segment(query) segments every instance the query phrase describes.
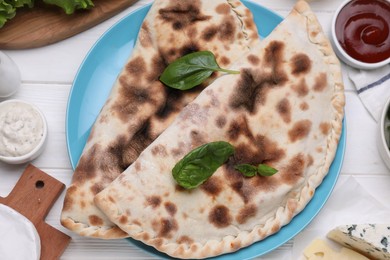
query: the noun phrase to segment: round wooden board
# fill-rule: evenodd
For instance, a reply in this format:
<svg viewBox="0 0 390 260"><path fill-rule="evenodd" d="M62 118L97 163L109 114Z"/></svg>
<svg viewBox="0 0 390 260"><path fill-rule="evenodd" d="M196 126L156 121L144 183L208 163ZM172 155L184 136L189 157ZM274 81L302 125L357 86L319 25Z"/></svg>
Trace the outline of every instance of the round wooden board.
<svg viewBox="0 0 390 260"><path fill-rule="evenodd" d="M92 27L113 16L133 4L136 0L94 0L94 7L89 10L77 10L74 14L70 15L65 14L63 10L59 7L45 4L40 1L36 1L34 8L18 8L15 17L7 22L0 30L0 49L23 49L39 47L54 43L75 35Z"/></svg>

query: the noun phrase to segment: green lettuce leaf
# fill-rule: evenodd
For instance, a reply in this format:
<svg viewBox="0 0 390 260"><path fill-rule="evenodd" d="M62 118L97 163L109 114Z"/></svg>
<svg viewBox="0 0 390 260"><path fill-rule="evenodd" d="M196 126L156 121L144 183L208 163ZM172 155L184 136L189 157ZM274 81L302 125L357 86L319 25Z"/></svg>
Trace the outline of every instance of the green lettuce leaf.
<svg viewBox="0 0 390 260"><path fill-rule="evenodd" d="M33 0L0 0L0 28L3 27L3 26L6 22L14 17L16 13L16 8L22 7L26 5L29 7L32 7L34 2Z"/></svg>
<svg viewBox="0 0 390 260"><path fill-rule="evenodd" d="M34 5L34 0L0 0L0 28L2 28L7 21L13 18L16 14L16 9L22 7L26 6L32 8ZM92 0L43 0L43 2L60 7L64 10L66 14L72 14L78 9L88 9L94 6Z"/></svg>
<svg viewBox="0 0 390 260"><path fill-rule="evenodd" d="M68 1L62 0L43 0L43 2L61 7L65 12L67 14L73 14L75 10L80 9L88 9L94 6L92 0L66 0Z"/></svg>

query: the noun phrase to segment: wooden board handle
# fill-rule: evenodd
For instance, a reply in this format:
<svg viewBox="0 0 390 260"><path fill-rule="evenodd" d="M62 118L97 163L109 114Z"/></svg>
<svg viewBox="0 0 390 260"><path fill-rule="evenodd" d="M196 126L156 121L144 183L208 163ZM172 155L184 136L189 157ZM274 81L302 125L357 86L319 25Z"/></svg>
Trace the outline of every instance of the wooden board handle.
<svg viewBox="0 0 390 260"><path fill-rule="evenodd" d="M58 259L70 242L70 237L44 222L45 218L62 191L64 190L65 186L64 184L30 164L27 167L11 192L7 197L3 198L0 197L0 203L7 205L20 213L29 219L35 226L39 234L41 242L41 260L47 260Z"/></svg>
<svg viewBox="0 0 390 260"><path fill-rule="evenodd" d="M44 220L56 200L65 187L65 185L37 168L30 164L27 167L10 194L4 199L4 203L28 218L35 225Z"/></svg>

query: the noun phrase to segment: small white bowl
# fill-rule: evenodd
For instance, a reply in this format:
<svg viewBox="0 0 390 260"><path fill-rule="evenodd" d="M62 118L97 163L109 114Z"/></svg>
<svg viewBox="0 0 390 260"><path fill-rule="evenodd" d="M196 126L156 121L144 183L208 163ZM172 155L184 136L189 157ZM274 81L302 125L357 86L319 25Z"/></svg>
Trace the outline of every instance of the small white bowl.
<svg viewBox="0 0 390 260"><path fill-rule="evenodd" d="M349 2L353 1L354 0L347 0L342 3L335 12L332 20L331 31L331 37L330 37L333 48L336 54L342 61L346 63L346 64L358 69L372 70L377 68L382 67L390 63L390 57L380 62L374 63L368 63L360 61L350 56L343 48L338 41L336 34L336 22L340 12Z"/></svg>
<svg viewBox="0 0 390 260"><path fill-rule="evenodd" d="M390 108L390 98L389 98L384 107L381 116L379 124L378 123L379 127L378 144L378 149L381 156L383 160L389 169L390 169L390 149L388 145L387 144L385 136L386 134L388 135L389 134L387 130L386 131L387 125L385 125L385 124L387 113L387 112Z"/></svg>
<svg viewBox="0 0 390 260"><path fill-rule="evenodd" d="M0 103L0 113L1 115L2 106L3 108L6 104L13 103L20 103L25 105L28 106L35 111L36 111L39 116L38 120L42 120L43 133L41 138L34 148L29 152L25 154L18 156L8 156L0 155L0 161L2 161L11 164L22 164L33 160L39 156L43 151L46 145L47 141L48 129L46 120L44 115L40 110L39 108L32 104L19 100L14 99L10 100L4 101Z"/></svg>

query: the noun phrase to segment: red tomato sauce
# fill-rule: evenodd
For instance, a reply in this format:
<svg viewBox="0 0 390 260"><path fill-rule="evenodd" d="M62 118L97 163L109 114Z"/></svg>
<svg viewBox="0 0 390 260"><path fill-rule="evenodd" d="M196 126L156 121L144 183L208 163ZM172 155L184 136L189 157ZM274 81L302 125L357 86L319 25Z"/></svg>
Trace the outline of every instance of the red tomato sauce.
<svg viewBox="0 0 390 260"><path fill-rule="evenodd" d="M389 30L390 24L390 2L386 0L353 0L342 8L336 20L336 36L341 46L349 55L357 60L368 63L375 63L385 60L390 57L390 34Z"/></svg>

